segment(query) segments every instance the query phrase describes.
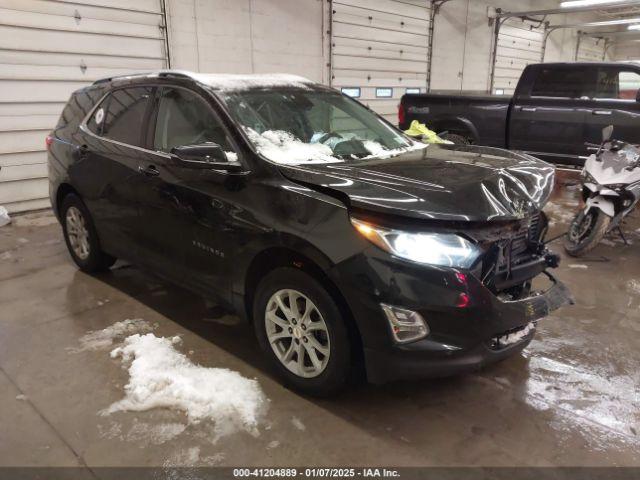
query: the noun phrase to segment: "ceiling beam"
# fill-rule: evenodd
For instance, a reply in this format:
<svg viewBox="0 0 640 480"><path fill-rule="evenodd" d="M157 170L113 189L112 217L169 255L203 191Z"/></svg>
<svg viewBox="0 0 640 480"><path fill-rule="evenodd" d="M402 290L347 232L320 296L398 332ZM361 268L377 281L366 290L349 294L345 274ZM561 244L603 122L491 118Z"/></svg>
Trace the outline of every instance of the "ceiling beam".
<svg viewBox="0 0 640 480"><path fill-rule="evenodd" d="M627 37L636 36L640 37L640 30L626 30L624 31L596 31L594 32L582 31L579 33L583 36L598 37L606 38L604 37Z"/></svg>
<svg viewBox="0 0 640 480"><path fill-rule="evenodd" d="M521 11L504 11L501 9L496 9L496 17L499 18L522 17L527 17L543 15L563 14L596 11L603 11L614 10L623 7L636 6L640 7L640 0L623 0L618 3L612 4L589 5L580 7L570 8L558 8L541 10Z"/></svg>

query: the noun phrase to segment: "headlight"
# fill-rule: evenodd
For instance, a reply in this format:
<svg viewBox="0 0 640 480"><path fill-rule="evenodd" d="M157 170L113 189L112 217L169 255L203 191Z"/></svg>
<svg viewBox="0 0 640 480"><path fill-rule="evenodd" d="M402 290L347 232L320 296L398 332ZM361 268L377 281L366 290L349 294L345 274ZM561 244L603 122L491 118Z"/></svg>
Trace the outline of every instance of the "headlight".
<svg viewBox="0 0 640 480"><path fill-rule="evenodd" d="M358 231L370 241L382 249L394 255L419 263L441 266L464 268L471 267L482 251L474 244L459 235L446 233L413 233L383 228L351 217L351 222Z"/></svg>

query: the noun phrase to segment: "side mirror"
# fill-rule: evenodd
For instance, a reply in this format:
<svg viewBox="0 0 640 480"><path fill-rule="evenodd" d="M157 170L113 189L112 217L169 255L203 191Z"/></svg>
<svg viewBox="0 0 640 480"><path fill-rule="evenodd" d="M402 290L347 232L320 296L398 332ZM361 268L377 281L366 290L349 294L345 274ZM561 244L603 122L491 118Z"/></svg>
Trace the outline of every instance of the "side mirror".
<svg viewBox="0 0 640 480"><path fill-rule="evenodd" d="M602 142L604 143L610 140L613 134L614 129L614 125L609 125L602 130Z"/></svg>
<svg viewBox="0 0 640 480"><path fill-rule="evenodd" d="M242 165L235 161L229 161L221 146L215 143L210 142L201 144L179 146L172 148L171 152L180 162L180 166L185 168L200 169L212 169L229 171L230 172L239 172L243 170Z"/></svg>

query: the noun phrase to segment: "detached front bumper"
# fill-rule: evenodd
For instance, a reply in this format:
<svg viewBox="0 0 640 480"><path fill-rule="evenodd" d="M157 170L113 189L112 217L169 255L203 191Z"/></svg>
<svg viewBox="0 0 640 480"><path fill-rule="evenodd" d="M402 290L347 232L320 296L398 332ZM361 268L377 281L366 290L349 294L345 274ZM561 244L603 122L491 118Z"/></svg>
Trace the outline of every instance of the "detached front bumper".
<svg viewBox="0 0 640 480"><path fill-rule="evenodd" d="M377 256L377 258L362 256L341 267L334 278L350 306L361 334L368 379L373 383L382 383L393 380L450 376L475 370L519 352L531 341L535 332L535 322L562 306L573 303L569 289L545 270L549 285L525 298L514 300L500 298L490 291L473 275L453 269L418 266ZM392 341L387 320L380 307L382 302L418 312L427 322L430 332L426 338L407 344L397 344ZM465 303L459 302L462 294L468 299ZM500 339L512 339L503 344Z"/></svg>

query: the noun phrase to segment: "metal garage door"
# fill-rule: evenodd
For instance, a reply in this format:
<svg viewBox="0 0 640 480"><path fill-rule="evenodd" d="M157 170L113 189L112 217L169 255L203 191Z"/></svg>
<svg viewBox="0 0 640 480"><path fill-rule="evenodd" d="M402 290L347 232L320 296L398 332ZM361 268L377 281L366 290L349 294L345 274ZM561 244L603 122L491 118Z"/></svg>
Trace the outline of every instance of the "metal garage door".
<svg viewBox="0 0 640 480"><path fill-rule="evenodd" d="M518 81L523 70L528 64L541 62L544 31L544 24L509 17L501 26L498 34L493 81L492 82L492 93L513 94Z"/></svg>
<svg viewBox="0 0 640 480"><path fill-rule="evenodd" d="M401 97L407 90L424 92L427 86L428 44L430 9L430 3L425 0L332 0L331 57L331 85L357 98L393 123L397 125L397 106Z"/></svg>
<svg viewBox="0 0 640 480"><path fill-rule="evenodd" d="M13 212L42 208L49 206L45 147L45 136L55 125L62 109L71 92L98 78L163 68L166 64L165 46L161 0L93 0L71 1L39 0L0 0L0 167L0 203Z"/></svg>
<svg viewBox="0 0 640 480"><path fill-rule="evenodd" d="M580 36L576 56L576 61L595 62L603 61L605 54L605 40L590 37Z"/></svg>

